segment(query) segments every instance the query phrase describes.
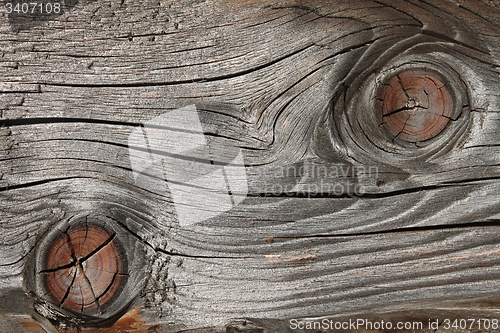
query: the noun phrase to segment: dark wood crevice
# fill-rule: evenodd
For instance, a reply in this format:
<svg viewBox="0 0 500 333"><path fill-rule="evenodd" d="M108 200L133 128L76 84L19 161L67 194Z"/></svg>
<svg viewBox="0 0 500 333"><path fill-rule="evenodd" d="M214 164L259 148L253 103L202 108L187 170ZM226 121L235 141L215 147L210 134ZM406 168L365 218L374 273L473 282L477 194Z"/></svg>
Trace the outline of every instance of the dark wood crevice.
<svg viewBox="0 0 500 333"><path fill-rule="evenodd" d="M84 118L61 118L54 117L50 118L31 118L9 119L0 119L0 127L8 127L23 126L45 124L68 123L79 123L98 124L102 124L118 126L141 126L141 123L121 122L119 121Z"/></svg>

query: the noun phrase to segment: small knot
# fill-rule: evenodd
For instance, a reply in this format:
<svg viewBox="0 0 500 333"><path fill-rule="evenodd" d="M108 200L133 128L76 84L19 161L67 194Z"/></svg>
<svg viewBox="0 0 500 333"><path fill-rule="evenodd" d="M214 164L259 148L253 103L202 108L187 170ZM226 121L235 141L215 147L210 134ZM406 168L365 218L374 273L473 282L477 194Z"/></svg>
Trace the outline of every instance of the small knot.
<svg viewBox="0 0 500 333"><path fill-rule="evenodd" d="M422 69L407 69L389 78L384 84L383 88L379 90L377 98L378 102L378 113L381 119L381 123L386 130L393 138L411 143L422 142L437 137L449 124L452 119L455 105L452 92L448 87L446 82L442 76L435 72Z"/></svg>

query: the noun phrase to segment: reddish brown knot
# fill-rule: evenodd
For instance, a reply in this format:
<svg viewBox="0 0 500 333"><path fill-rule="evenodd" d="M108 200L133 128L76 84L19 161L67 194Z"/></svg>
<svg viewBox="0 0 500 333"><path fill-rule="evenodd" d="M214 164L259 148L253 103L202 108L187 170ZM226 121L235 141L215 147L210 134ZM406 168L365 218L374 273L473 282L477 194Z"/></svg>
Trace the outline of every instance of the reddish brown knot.
<svg viewBox="0 0 500 333"><path fill-rule="evenodd" d="M452 92L443 78L437 73L420 69L408 69L389 78L384 84L383 88L378 91L378 113L382 120L382 124L392 137L411 143L426 141L439 135L449 124L452 120L455 106Z"/></svg>
<svg viewBox="0 0 500 333"><path fill-rule="evenodd" d="M95 313L101 313L106 304L116 296L125 280L126 272L126 265L119 246L115 239L115 235L108 232L102 228L97 226L84 225L72 228L61 234L52 242L45 261L45 268L40 272L44 275L47 289L54 300L61 308L84 314Z"/></svg>

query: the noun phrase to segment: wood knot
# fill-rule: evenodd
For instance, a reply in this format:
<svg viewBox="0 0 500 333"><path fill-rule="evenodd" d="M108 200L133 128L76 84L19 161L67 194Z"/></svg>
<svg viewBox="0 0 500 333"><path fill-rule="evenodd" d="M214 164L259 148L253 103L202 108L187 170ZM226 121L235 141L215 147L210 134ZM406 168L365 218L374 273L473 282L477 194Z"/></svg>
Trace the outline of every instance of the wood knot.
<svg viewBox="0 0 500 333"><path fill-rule="evenodd" d="M412 143L429 140L439 135L452 121L455 108L453 93L446 81L438 73L421 69L407 69L389 78L380 90L377 97L378 101L378 112L382 120L383 127L395 138Z"/></svg>
<svg viewBox="0 0 500 333"><path fill-rule="evenodd" d="M47 291L60 308L83 314L101 313L108 303L118 295L127 278L127 266L126 257L121 255L123 251L117 242L114 234L99 226L85 225L71 228L55 237L47 250L43 268L40 272L44 277Z"/></svg>
<svg viewBox="0 0 500 333"><path fill-rule="evenodd" d="M125 216L111 212L105 215L84 212L63 220L52 226L37 241L36 249L28 257L25 265L24 276L25 285L33 298L35 311L55 324L59 324L65 327L77 327L110 325L118 320L130 308L145 286L147 279L144 245L128 228L123 228L122 219L127 220Z"/></svg>

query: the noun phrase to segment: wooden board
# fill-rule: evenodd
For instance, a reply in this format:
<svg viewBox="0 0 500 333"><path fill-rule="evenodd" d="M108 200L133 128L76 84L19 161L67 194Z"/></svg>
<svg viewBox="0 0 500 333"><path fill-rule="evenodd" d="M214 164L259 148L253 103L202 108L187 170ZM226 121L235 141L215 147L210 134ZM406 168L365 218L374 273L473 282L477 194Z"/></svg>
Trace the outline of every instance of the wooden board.
<svg viewBox="0 0 500 333"><path fill-rule="evenodd" d="M62 329L97 323L95 319L47 305L37 286L41 253L53 242L47 235L83 219L97 221L117 234L129 261L128 297L112 306L121 309L106 319L107 329L168 332L180 331L287 332L291 318L409 318L444 320L447 316L498 319L500 228L500 5L494 1L360 1L225 0L99 1L61 1L63 11L58 15L24 18L1 7L0 33L0 299L16 306L1 308L0 317L6 332ZM194 143L189 135L169 146L141 145L141 134L173 130L178 124L167 116L195 108L211 153L226 163L241 152L245 172L231 179L245 185L240 204L222 212L223 203L216 200L205 210L191 213L210 216L192 224L181 220L173 186L162 172L177 172L182 186L184 164L152 165L138 181L137 166ZM377 93L386 78L401 69L423 69L443 76L453 98L456 115L436 138L414 144L390 138L377 121ZM192 152L173 156L181 161L190 160ZM167 119L160 127L151 125L154 119ZM251 319L243 326L241 318Z"/></svg>

